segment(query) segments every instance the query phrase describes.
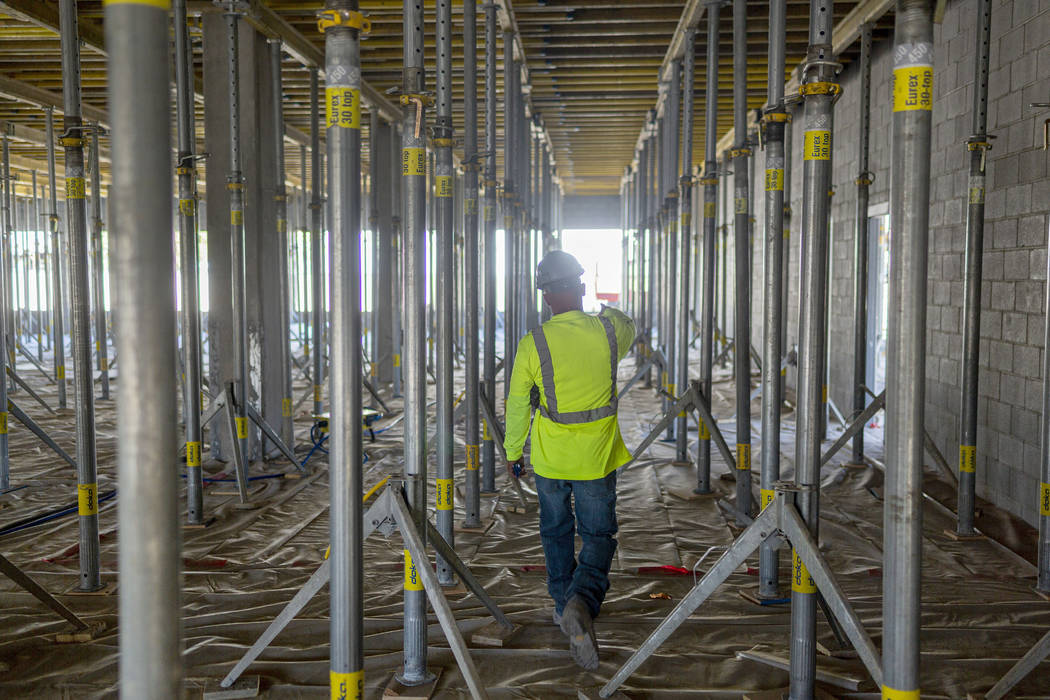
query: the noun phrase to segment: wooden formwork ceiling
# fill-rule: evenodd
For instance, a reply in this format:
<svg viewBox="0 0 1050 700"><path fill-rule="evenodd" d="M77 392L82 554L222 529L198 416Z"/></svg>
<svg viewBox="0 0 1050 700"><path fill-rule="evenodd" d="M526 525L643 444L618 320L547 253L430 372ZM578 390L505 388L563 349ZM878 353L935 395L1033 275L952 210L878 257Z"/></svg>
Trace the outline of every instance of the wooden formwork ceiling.
<svg viewBox="0 0 1050 700"><path fill-rule="evenodd" d="M566 194L616 194L624 168L631 161L638 134L658 94L658 74L687 2L676 0L501 0L501 19L514 18L530 81L532 110L542 119L553 146L557 173ZM0 0L0 126L11 135L12 164L17 171L46 170L42 103L56 105L56 130L60 130L62 81L57 0ZM287 48L282 68L285 115L291 141L304 141L310 130L309 70L303 54L323 55L323 36L317 29L317 14L324 8L324 1L252 0L253 11L270 18L252 23L267 34L282 24ZM362 78L380 93L401 84L402 1L398 0L363 0L359 5L373 25L362 44ZM77 4L81 42L81 77L86 119L105 118L107 77L102 0L80 0ZM768 1L748 1L748 107L763 105L766 91ZM732 125L732 4L724 4L721 12L718 134L723 135ZM787 76L806 54L809 0L787 0ZM702 162L706 81L706 19L700 19L696 43L696 110L694 163ZM189 0L197 91L197 134L201 150L204 146L200 14L220 10L209 0ZM455 128L462 137L462 1L453 1ZM478 60L479 134L484 130L484 12L479 2ZM428 88L433 90L435 2L425 2ZM502 26L497 43L497 142L502 143ZM288 180L297 185L300 171L299 148L286 148ZM860 5L879 5L869 2L835 2L835 19L838 23ZM103 139L103 172L107 170L108 143ZM885 16L875 31L885 34L889 25ZM851 47L839 58L847 63L856 52ZM365 159L369 158L366 118Z"/></svg>

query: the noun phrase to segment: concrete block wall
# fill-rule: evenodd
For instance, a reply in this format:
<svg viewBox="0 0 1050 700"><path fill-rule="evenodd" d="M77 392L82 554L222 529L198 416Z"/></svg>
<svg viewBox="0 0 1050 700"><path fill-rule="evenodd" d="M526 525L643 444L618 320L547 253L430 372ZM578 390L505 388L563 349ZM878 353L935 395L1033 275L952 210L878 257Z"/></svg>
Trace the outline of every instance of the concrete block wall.
<svg viewBox="0 0 1050 700"><path fill-rule="evenodd" d="M1050 109L1029 107L1029 103L1050 101L1050 0L993 0L990 58L988 130L997 137L988 158L981 325L977 470L978 494L1035 524L1037 508L1048 214L1050 210L1050 178L1041 129ZM962 341L961 312L963 283L968 155L964 142L972 132L973 72L976 29L976 0L956 0L948 4L943 23L935 27L935 85L928 283L926 428L952 464L958 452ZM859 102L857 67L849 64L840 77L844 90L835 112L830 288L830 396L847 415L851 406L854 215ZM876 176L870 191L870 213L885 211L889 195L892 35L876 36L872 65L870 168ZM793 122L792 167L791 295L787 303L789 345L797 343L801 199L801 123ZM763 154L757 154L754 323L756 348L761 342L764 211L762 205Z"/></svg>

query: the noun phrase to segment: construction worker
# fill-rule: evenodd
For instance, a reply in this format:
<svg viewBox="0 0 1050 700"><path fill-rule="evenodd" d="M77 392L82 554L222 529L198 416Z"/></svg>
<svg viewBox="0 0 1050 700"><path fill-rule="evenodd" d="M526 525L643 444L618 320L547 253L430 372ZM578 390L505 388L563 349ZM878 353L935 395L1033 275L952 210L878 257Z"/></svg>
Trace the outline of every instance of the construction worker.
<svg viewBox="0 0 1050 700"><path fill-rule="evenodd" d="M597 316L582 312L585 285L579 280L584 271L574 257L562 251L552 251L537 266L536 284L552 314L551 319L519 340L507 396L505 447L510 477L516 478L523 468L523 447L531 425L531 459L540 505L540 529L546 564L548 590L555 604L554 619L568 638L573 659L583 668L594 671L598 665L598 644L592 627L609 587L609 573L616 546L616 470L632 459L620 435L617 416L616 368L635 338L635 323L621 311L605 306ZM577 560L574 535L578 531L583 544Z"/></svg>

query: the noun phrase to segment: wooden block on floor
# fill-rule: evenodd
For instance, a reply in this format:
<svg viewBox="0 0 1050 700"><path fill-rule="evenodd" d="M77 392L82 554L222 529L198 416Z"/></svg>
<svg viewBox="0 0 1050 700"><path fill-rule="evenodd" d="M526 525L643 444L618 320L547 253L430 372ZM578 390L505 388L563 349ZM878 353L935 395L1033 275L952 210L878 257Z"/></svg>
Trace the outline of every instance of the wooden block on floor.
<svg viewBox="0 0 1050 700"><path fill-rule="evenodd" d="M390 698L398 698L401 700L429 700L432 696L436 687L437 683L440 678L442 669L438 668L428 668L427 671L433 675L433 679L421 685L409 686L402 684L395 675L384 689L383 697Z"/></svg>
<svg viewBox="0 0 1050 700"><path fill-rule="evenodd" d="M512 503L507 506L507 511L519 514L528 514L536 512L537 509L535 505L531 503L523 506L519 503Z"/></svg>
<svg viewBox="0 0 1050 700"><path fill-rule="evenodd" d="M256 675L241 677L228 688L219 687L204 692L203 696L203 700L232 700L242 698L249 698L258 697L260 690L260 677Z"/></svg>
<svg viewBox="0 0 1050 700"><path fill-rule="evenodd" d="M192 530L196 530L205 529L209 527L217 522L217 517L210 517L203 522L199 524L183 523L182 526L183 529Z"/></svg>
<svg viewBox="0 0 1050 700"><path fill-rule="evenodd" d="M61 644L83 643L92 641L107 628L104 622L91 623L88 628L84 630L77 630L65 633L56 634L55 642Z"/></svg>
<svg viewBox="0 0 1050 700"><path fill-rule="evenodd" d="M113 581L108 582L103 582L103 586L99 589L94 591L84 591L80 590L75 586L69 590L65 591L63 595L84 596L108 596L117 591L117 583Z"/></svg>
<svg viewBox="0 0 1050 700"><path fill-rule="evenodd" d="M600 687L596 686L594 687L578 688L578 700L603 700L599 694ZM629 700L628 696L618 690L610 696L611 700Z"/></svg>
<svg viewBox="0 0 1050 700"><path fill-rule="evenodd" d="M985 535L979 533L975 533L971 535L966 535L960 534L953 530L949 529L944 529L943 532L946 537L953 540L962 542L975 541L986 539Z"/></svg>
<svg viewBox="0 0 1050 700"><path fill-rule="evenodd" d="M521 625L514 625L510 628L506 628L495 620L474 632L471 637L471 643L481 646L498 647L503 647L505 643L521 629Z"/></svg>
<svg viewBox="0 0 1050 700"><path fill-rule="evenodd" d="M817 652L822 655L834 658L846 659L859 658L856 650L851 647L843 648L835 648L827 645L817 640L816 645Z"/></svg>
<svg viewBox="0 0 1050 700"><path fill-rule="evenodd" d="M495 521L492 517L481 518L480 527L467 527L461 524L454 526L454 532L458 532L476 534L484 534L489 530Z"/></svg>
<svg viewBox="0 0 1050 700"><path fill-rule="evenodd" d="M742 598L758 606L763 606L784 605L790 603L790 597L766 598L759 596L756 590L748 589L744 589L738 592Z"/></svg>
<svg viewBox="0 0 1050 700"><path fill-rule="evenodd" d="M209 495L216 496L239 496L239 490L234 482L231 486L222 485L210 492ZM250 497L260 492L265 488L265 484L257 482L255 485L248 483L247 492Z"/></svg>
<svg viewBox="0 0 1050 700"><path fill-rule="evenodd" d="M469 591L465 586L461 580L458 580L454 585L442 587L442 591L445 597L463 595L469 593Z"/></svg>

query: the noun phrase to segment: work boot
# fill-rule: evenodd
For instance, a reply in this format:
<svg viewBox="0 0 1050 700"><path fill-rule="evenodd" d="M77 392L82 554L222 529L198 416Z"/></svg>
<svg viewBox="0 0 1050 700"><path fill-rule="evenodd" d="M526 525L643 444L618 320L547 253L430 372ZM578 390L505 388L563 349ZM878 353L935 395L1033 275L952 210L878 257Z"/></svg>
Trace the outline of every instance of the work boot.
<svg viewBox="0 0 1050 700"><path fill-rule="evenodd" d="M585 602L579 596L573 596L566 605L561 616L560 627L563 632L568 638L573 659L579 666L589 671L597 670L599 663L598 645L595 636L591 614Z"/></svg>

